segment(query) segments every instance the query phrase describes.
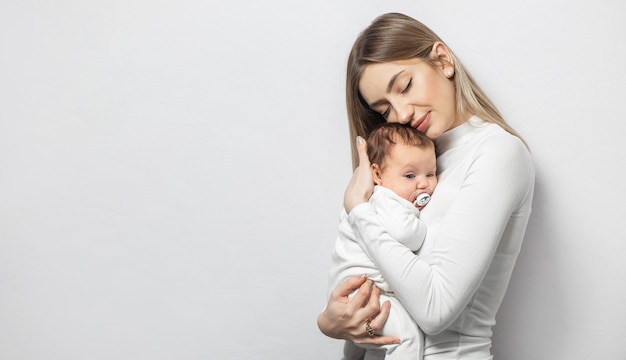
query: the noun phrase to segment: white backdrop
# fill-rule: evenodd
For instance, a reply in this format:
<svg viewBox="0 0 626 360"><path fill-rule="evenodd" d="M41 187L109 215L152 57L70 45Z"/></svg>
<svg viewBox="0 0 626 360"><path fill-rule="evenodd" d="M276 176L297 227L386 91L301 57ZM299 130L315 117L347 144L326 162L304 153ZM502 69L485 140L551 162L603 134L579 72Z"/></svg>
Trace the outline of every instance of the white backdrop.
<svg viewBox="0 0 626 360"><path fill-rule="evenodd" d="M534 0L522 2L480 1L264 1L86 1L0 0L0 360L134 359L338 359L340 342L321 336L314 320L326 301L326 277L342 193L351 173L344 99L344 66L353 39L377 14L398 10L426 22L451 46L532 149L537 169L536 201L526 240L495 330L494 351L497 359L589 359L622 360L626 357L626 291L624 191L626 71L626 5L619 1L580 1Z"/></svg>

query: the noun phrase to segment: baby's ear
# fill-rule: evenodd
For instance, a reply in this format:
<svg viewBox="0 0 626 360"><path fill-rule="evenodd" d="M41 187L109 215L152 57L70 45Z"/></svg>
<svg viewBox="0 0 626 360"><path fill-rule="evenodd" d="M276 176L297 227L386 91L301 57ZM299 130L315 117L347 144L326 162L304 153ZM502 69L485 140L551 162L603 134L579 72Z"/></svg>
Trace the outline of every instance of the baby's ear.
<svg viewBox="0 0 626 360"><path fill-rule="evenodd" d="M374 181L376 185L382 185L382 179L381 174L382 176L382 171L379 166L380 165L373 163L375 164L371 164L370 168L372 175Z"/></svg>

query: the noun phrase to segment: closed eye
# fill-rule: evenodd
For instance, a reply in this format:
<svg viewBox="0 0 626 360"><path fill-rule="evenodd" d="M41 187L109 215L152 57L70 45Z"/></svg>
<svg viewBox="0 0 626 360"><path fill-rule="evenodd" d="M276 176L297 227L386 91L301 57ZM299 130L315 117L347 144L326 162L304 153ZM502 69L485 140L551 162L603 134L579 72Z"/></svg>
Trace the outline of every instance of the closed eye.
<svg viewBox="0 0 626 360"><path fill-rule="evenodd" d="M401 93L404 94L409 91L412 85L412 78L410 78L407 84L403 90L402 89Z"/></svg>

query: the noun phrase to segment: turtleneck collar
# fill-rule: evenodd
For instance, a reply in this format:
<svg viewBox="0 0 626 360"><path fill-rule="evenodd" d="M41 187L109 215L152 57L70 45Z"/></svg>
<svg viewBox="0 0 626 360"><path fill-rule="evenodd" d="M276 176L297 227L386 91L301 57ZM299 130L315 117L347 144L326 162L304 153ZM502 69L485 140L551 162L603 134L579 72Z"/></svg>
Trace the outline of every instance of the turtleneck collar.
<svg viewBox="0 0 626 360"><path fill-rule="evenodd" d="M471 140L472 134L476 128L481 127L487 124L487 123L475 114L464 123L441 134L435 141L437 155L439 155L448 149L456 147Z"/></svg>

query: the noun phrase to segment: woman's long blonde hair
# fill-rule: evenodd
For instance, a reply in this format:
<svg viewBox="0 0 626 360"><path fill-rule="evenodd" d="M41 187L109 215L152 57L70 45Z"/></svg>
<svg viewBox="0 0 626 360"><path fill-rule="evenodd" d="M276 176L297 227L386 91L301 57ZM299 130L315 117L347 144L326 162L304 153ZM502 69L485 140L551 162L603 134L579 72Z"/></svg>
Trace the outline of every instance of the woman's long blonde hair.
<svg viewBox="0 0 626 360"><path fill-rule="evenodd" d="M388 13L378 17L356 39L349 56L347 67L346 90L346 97L351 143L353 169L358 165L358 159L355 140L357 135L367 138L372 131L385 120L380 114L370 109L362 97L359 90L359 83L364 69L369 64L419 58L434 67L436 62L430 57L431 51L435 42L443 42L433 31L420 22L406 15L397 13ZM469 112L482 118L483 120L497 124L510 133L522 139L505 121L497 109L465 69L453 52L448 47L454 64L454 75L453 79L456 92L456 106L459 113Z"/></svg>

